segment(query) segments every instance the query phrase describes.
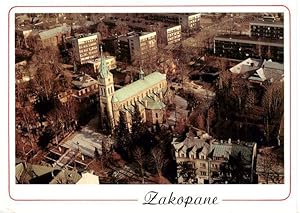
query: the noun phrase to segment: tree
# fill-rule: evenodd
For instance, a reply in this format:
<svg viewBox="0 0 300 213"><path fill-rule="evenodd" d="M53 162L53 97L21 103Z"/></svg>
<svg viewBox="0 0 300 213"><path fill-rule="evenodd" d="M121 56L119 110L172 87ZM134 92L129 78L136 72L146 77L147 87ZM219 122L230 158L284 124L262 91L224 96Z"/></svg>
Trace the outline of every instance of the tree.
<svg viewBox="0 0 300 213"><path fill-rule="evenodd" d="M115 142L116 140L115 147L116 151L126 160L128 160L129 154L129 148L131 144L131 140L130 133L128 127L128 125L126 119L126 115L124 112L120 111L119 121L117 125L114 130Z"/></svg>
<svg viewBox="0 0 300 213"><path fill-rule="evenodd" d="M180 119L176 119L175 127L175 131L180 135L186 132L187 128L188 128L186 118L182 117L178 118Z"/></svg>
<svg viewBox="0 0 300 213"><path fill-rule="evenodd" d="M134 162L138 165L142 179L142 183L145 183L145 162L146 158L145 156L145 152L142 147L136 146L133 150L133 152L132 150Z"/></svg>
<svg viewBox="0 0 300 213"><path fill-rule="evenodd" d="M162 176L164 167L166 166L168 161L167 160L163 151L161 147L157 146L152 149L151 150L151 155L152 155L155 166L156 169L159 176L160 177Z"/></svg>
<svg viewBox="0 0 300 213"><path fill-rule="evenodd" d="M220 171L221 175L220 177L222 181L222 182L232 184L244 184L251 183L251 178L250 169L247 169L244 164L244 160L242 155L240 151L236 156L230 155L228 161L225 162L220 165Z"/></svg>
<svg viewBox="0 0 300 213"><path fill-rule="evenodd" d="M105 26L105 23L101 22L97 24L97 28L96 28L98 32L100 32L102 40L103 39L109 37L110 33L108 28L106 24Z"/></svg>
<svg viewBox="0 0 300 213"><path fill-rule="evenodd" d="M184 162L180 162L177 164L178 178L182 178L184 184L185 183L197 183L196 174L196 170L197 170L192 163L193 162L186 161L182 161Z"/></svg>
<svg viewBox="0 0 300 213"><path fill-rule="evenodd" d="M100 158L100 155L98 150L95 146L94 154L94 158L97 160L101 159Z"/></svg>
<svg viewBox="0 0 300 213"><path fill-rule="evenodd" d="M274 149L268 148L270 149L265 149L258 155L257 166L257 172L258 174L261 178L263 182L267 184L270 183L282 183L283 181L283 150L282 148L278 149Z"/></svg>
<svg viewBox="0 0 300 213"><path fill-rule="evenodd" d="M113 33L116 34L120 35L125 34L129 32L129 28L127 24L126 23L119 20L117 20L115 24L116 24L116 25L113 30Z"/></svg>
<svg viewBox="0 0 300 213"><path fill-rule="evenodd" d="M273 134L277 131L273 131L278 127L278 125L280 122L283 113L284 101L284 90L283 83L279 82L275 82L270 85L266 88L266 91L263 97L263 105L265 117L264 122L265 120L265 130L266 140L268 144L272 139L277 138L277 134Z"/></svg>

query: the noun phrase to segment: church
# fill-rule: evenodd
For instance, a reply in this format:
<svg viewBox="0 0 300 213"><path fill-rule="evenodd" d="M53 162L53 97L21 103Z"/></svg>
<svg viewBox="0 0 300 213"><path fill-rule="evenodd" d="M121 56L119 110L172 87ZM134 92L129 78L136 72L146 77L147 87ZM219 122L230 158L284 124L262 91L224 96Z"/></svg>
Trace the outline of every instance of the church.
<svg viewBox="0 0 300 213"><path fill-rule="evenodd" d="M166 75L156 71L146 76L141 69L139 73L139 80L133 82L115 91L114 86L113 74L109 70L103 57L102 48L101 49L101 63L99 67L99 73L98 77L100 104L100 115L102 123L108 121L111 128L117 125L120 116L120 112L124 112L127 122L131 123L131 114L134 110L134 106L138 107L141 117L143 122L150 124L163 123L165 120L165 108L166 106L163 101L168 88L167 86ZM109 120L105 121L104 117Z"/></svg>

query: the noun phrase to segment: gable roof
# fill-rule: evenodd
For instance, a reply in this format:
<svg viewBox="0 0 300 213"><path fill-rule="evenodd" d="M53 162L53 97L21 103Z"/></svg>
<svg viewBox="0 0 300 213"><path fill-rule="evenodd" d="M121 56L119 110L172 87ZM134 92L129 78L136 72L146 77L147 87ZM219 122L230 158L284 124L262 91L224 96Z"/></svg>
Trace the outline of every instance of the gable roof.
<svg viewBox="0 0 300 213"><path fill-rule="evenodd" d="M86 74L85 74L81 76L77 76L74 78L76 79L71 82L76 88L76 89L80 89L88 87L95 84L98 84L98 81L97 81L90 76Z"/></svg>
<svg viewBox="0 0 300 213"><path fill-rule="evenodd" d="M114 96L115 96L114 100L118 102L121 102L140 93L140 92L149 88L162 81L166 80L166 75L156 71L146 76L145 76L143 80L141 79L134 82L128 85L127 85L120 89L115 92Z"/></svg>
<svg viewBox="0 0 300 213"><path fill-rule="evenodd" d="M62 33L63 34L71 31L71 27L67 25L61 25L63 26L55 27L55 28L40 32L39 35L42 40L47 39L53 37L54 37L60 33Z"/></svg>

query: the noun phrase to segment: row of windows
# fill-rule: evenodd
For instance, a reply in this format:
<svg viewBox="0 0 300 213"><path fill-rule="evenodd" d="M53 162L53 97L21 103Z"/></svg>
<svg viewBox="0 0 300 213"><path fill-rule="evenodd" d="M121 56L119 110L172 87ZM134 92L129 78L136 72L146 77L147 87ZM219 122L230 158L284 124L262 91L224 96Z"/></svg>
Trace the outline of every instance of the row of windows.
<svg viewBox="0 0 300 213"><path fill-rule="evenodd" d="M80 54L83 53L95 50L98 50L97 46L93 46L88 48L82 49L80 49L79 52Z"/></svg>
<svg viewBox="0 0 300 213"><path fill-rule="evenodd" d="M257 29L261 28L266 29L264 28L270 29L279 30L283 30L283 27L276 27L266 26L262 26L252 25L251 28L254 29L259 28Z"/></svg>
<svg viewBox="0 0 300 213"><path fill-rule="evenodd" d="M181 28L177 29L169 30L167 30L168 35L170 33L179 33L180 34L181 32Z"/></svg>
<svg viewBox="0 0 300 213"><path fill-rule="evenodd" d="M79 45L79 49L82 49L94 46L97 46L97 43L96 42L92 43L83 45Z"/></svg>
<svg viewBox="0 0 300 213"><path fill-rule="evenodd" d="M80 96L90 92L93 91L95 91L98 87L98 85L96 84L94 85L90 85L92 86L83 89L79 91L78 92L79 97Z"/></svg>
<svg viewBox="0 0 300 213"><path fill-rule="evenodd" d="M100 96L104 96L105 97L106 96L106 92L105 88L100 87ZM113 86L109 87L108 87L107 91L107 95L111 95L114 91Z"/></svg>
<svg viewBox="0 0 300 213"><path fill-rule="evenodd" d="M80 58L83 60L88 59L90 59L90 56L94 57L98 55L98 51L93 51L89 52L80 54Z"/></svg>
<svg viewBox="0 0 300 213"><path fill-rule="evenodd" d="M180 39L181 37L181 35L176 35L178 36L168 37L168 42L169 40Z"/></svg>
<svg viewBox="0 0 300 213"><path fill-rule="evenodd" d="M84 41L79 41L81 46L82 43L83 44L87 44L95 42L97 42L98 39L96 38L94 39L92 39Z"/></svg>
<svg viewBox="0 0 300 213"><path fill-rule="evenodd" d="M151 40L156 40L156 36L152 36L144 38L143 38L139 41L142 42L143 42Z"/></svg>

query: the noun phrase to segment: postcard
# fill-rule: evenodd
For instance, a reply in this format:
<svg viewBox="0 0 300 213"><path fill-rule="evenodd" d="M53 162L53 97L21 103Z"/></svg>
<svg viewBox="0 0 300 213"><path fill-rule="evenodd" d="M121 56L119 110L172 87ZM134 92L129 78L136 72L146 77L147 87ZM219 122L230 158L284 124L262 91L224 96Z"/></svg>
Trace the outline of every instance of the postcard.
<svg viewBox="0 0 300 213"><path fill-rule="evenodd" d="M296 143L297 139L296 120L297 113L293 106L296 102L296 52L296 4L290 1L275 5L267 1L251 2L246 5L193 2L165 4L161 2L129 4L119 4L115 2L103 4L91 1L80 5L69 2L30 3L21 5L16 2L7 4L5 9L8 19L3 28L8 31L3 53L7 58L8 63L4 87L4 98L8 103L2 126L7 127L1 153L3 160L3 185L0 196L7 202L1 204L0 212L47 212L65 209L76 212L86 211L90 212L110 210L140 211L167 210L175 211L250 212L263 210L296 212Z"/></svg>

